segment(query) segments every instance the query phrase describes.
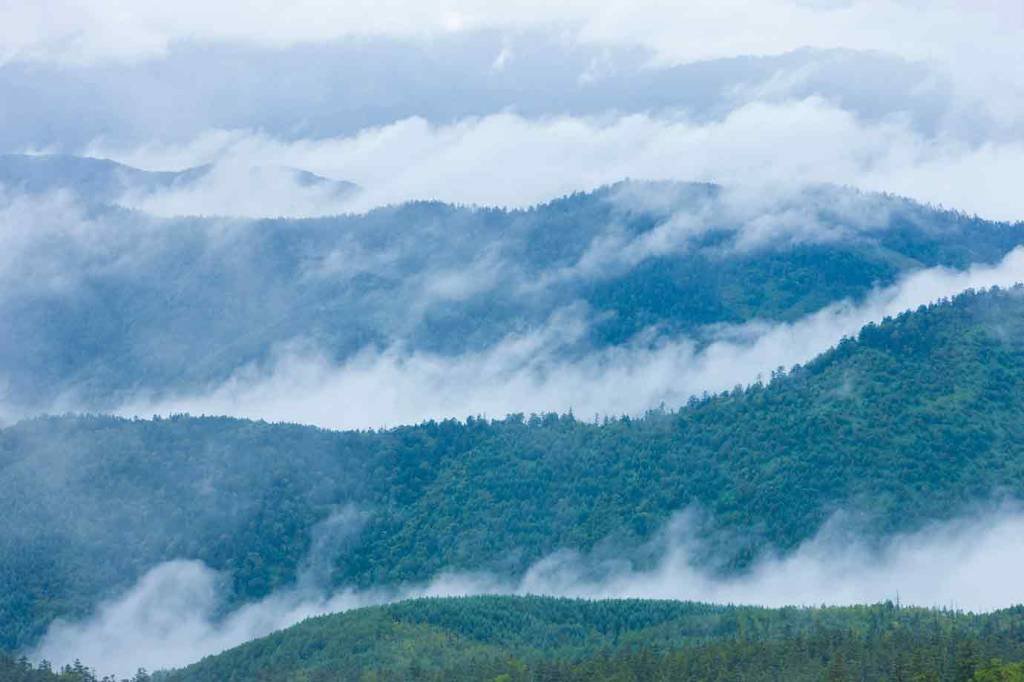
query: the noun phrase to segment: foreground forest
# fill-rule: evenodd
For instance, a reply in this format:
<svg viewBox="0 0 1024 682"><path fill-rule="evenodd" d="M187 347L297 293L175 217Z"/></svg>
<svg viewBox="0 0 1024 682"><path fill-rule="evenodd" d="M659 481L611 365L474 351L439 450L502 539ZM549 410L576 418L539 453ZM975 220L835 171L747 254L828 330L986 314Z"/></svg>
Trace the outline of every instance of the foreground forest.
<svg viewBox="0 0 1024 682"><path fill-rule="evenodd" d="M316 618L158 678L167 682L270 682L368 680L492 680L505 682L535 680L587 681L724 680L805 681L931 680L946 682L973 680L1019 680L1024 667L997 661L1024 661L1024 609L1016 608L984 615L900 607L891 603L858 607L769 609L644 600L586 601L533 597L477 597L417 600Z"/></svg>
<svg viewBox="0 0 1024 682"><path fill-rule="evenodd" d="M405 680L487 682L580 681L654 682L662 680L810 682L905 680L944 682L1020 682L1024 672L1024 607L981 615L904 607L889 602L870 606L771 609L646 600L589 601L534 597L472 597L415 600L315 618L176 671L140 672L125 682L376 682ZM81 662L55 669L0 655L0 680L7 682L120 682L111 677L101 677Z"/></svg>
<svg viewBox="0 0 1024 682"><path fill-rule="evenodd" d="M1024 191L1024 0L685 0L442 0L0 1L0 682L1024 682Z"/></svg>
<svg viewBox="0 0 1024 682"><path fill-rule="evenodd" d="M0 647L15 651L36 642L54 617L83 617L102 599L117 596L153 565L173 559L198 559L229 577L229 607L293 584L312 565L321 588L379 586L429 580L444 570L486 571L513 578L555 550L611 551L641 567L657 560L647 544L680 509L701 509L696 562L722 574L742 571L767 548L784 553L816 534L837 511L859 512L859 536L880 539L1021 495L1024 479L1024 293L1016 288L964 295L872 325L812 362L744 389L696 400L678 410L594 423L566 415L513 415L505 419L432 422L382 431L347 432L219 418L130 420L107 417L51 417L29 420L0 431Z"/></svg>

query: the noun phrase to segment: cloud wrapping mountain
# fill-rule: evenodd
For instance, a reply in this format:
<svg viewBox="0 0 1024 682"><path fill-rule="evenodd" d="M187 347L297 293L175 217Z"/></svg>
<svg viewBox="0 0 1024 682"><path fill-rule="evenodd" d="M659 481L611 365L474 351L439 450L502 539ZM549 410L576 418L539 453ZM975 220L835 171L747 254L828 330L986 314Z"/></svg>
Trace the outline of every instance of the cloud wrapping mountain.
<svg viewBox="0 0 1024 682"><path fill-rule="evenodd" d="M248 130L211 130L183 144L150 143L134 148L99 142L89 147L88 153L151 169L174 169L225 160L235 165L280 165L307 169L324 176L351 180L364 189L349 203L323 201L306 207L296 195L292 215L319 215L344 210L361 212L382 205L425 199L467 204L525 207L575 191L591 189L627 178L694 181L763 187L766 195L781 188L826 182L900 194L928 203L946 205L993 219L1012 220L1024 215L1014 178L1019 177L1024 150L1019 138L975 144L944 136L935 138L917 132L898 116L874 122L864 121L818 96L775 103L757 101L735 108L720 120L704 123L691 121L685 115L657 116L642 113L618 116L528 118L508 112L438 125L417 117L362 130L352 136L287 140ZM240 186L211 176L200 197L166 193L138 206L156 207L162 215L209 213L215 205L232 206ZM245 182L245 174L236 174L235 182ZM244 215L262 206L256 203Z"/></svg>
<svg viewBox="0 0 1024 682"><path fill-rule="evenodd" d="M0 3L0 538L0 635L4 645L62 662L76 656L116 673L183 664L317 614L422 595L502 593L688 599L781 605L885 600L989 610L1022 600L1019 442L1020 290L972 293L928 310L919 307L963 292L1024 282L1024 41L1024 5L1001 0L702 0L680 4L660 0L295 2L46 0ZM66 411L167 418L37 417ZM192 419L183 412L268 420ZM354 429L343 433L276 422Z"/></svg>
<svg viewBox="0 0 1024 682"><path fill-rule="evenodd" d="M779 188L627 182L523 210L476 209L421 203L315 220L251 220L234 217L161 218L106 205L132 193L143 202L160 202L172 196L211 201L202 182L237 184L238 198L256 190L249 174L218 165L171 176L152 176L108 163L32 158L35 180L0 195L0 235L7 247L0 263L0 308L11 321L7 339L0 338L0 375L5 379L0 401L8 420L40 411L115 410L122 414L223 413L334 426L369 427L457 415L574 409L581 414L632 414L763 377L776 368L807 360L865 323L970 287L1012 284L1021 277L1014 253L992 266L1024 238L1018 226L972 220L898 199L827 186ZM353 192L348 186L283 170L313 193L343 201ZM79 164L91 164L111 178L100 193L81 185ZM779 268L789 273L781 284L771 281ZM15 168L26 166L25 157L8 157ZM262 206L280 199L267 191Z"/></svg>
<svg viewBox="0 0 1024 682"><path fill-rule="evenodd" d="M882 548L867 548L839 518L787 557L765 556L743 575L723 577L693 566L695 514L679 514L654 541L664 558L652 568L637 568L627 560L590 557L571 551L554 554L534 564L518 582L487 574L444 573L426 585L381 586L371 590L345 589L332 592L309 582L224 613L220 575L199 561L171 561L153 568L125 593L99 606L95 614L80 622L56 621L33 655L63 664L76 658L102 662L103 671L128 676L141 667L152 669L179 667L317 615L417 597L492 594L546 595L591 598L652 598L775 606L797 605L816 606L900 600L903 604L989 611L1015 604L1024 598L1015 568L1024 558L1024 550L1014 541L1024 529L1024 516L1008 508L890 538Z"/></svg>
<svg viewBox="0 0 1024 682"><path fill-rule="evenodd" d="M867 324L972 289L1011 285L1024 280L1024 250L1016 249L996 266L982 266L959 272L941 268L918 271L894 285L872 292L863 303L839 302L791 323L776 324L761 322L716 328L700 343L686 336L649 342L644 339L594 352L578 359L568 359L562 351L580 338L589 323L577 313L557 314L540 329L521 335L509 336L485 350L452 357L391 347L382 351L364 350L343 364L334 364L324 352L298 346L284 347L266 370L244 367L212 391L153 402L128 403L117 408L121 415L223 414L276 421L312 423L329 428L351 428L408 423L454 415L479 414L498 417L515 412L572 410L580 416L638 414L661 405L676 406L704 393L716 393L768 377L775 369L805 362Z"/></svg>

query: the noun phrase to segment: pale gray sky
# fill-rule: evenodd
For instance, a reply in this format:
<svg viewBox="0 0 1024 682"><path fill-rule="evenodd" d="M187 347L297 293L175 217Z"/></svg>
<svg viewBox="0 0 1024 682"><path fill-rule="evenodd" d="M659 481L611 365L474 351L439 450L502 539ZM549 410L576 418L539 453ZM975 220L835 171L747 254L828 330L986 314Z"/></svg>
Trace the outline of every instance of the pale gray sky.
<svg viewBox="0 0 1024 682"><path fill-rule="evenodd" d="M704 1L626 0L390 2L242 1L164 3L146 0L0 0L0 150L100 155L148 169L170 169L203 163L284 164L359 183L368 191L357 209L385 202L430 198L486 204L522 205L626 177L734 182L832 182L889 191L1003 220L1024 218L1024 202L1012 179L1024 175L1024 40L1024 6L1015 1L822 0ZM157 212L206 211L232 188L223 183L185 196L160 197L143 206ZM320 210L286 188L266 189L268 213L302 204L306 214Z"/></svg>

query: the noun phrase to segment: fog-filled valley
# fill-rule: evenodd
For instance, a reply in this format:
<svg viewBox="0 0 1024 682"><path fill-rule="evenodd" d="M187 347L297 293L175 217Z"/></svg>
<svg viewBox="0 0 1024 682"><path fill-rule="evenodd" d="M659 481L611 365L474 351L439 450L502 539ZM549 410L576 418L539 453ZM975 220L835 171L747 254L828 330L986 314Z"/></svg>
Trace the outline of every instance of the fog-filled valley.
<svg viewBox="0 0 1024 682"><path fill-rule="evenodd" d="M177 3L49 0L39 6L0 2L0 681L23 682L329 682L341 680L928 680L958 682L1024 679L1024 432L1024 78L1024 13L1012 2L661 2L384 3Z"/></svg>
<svg viewBox="0 0 1024 682"><path fill-rule="evenodd" d="M5 388L0 408L8 421L39 411L111 411L131 415L183 412L224 414L360 428L455 416L573 409L587 416L632 414L765 377L776 368L807 360L868 322L973 287L1017 282L1021 225L989 222L891 197L826 186L776 192L693 184L625 182L520 211L416 203L318 219L157 218L117 205L118 198L201 181L210 170L198 169L168 176L83 158L8 156L0 164L11 178L0 218L10 246L3 260L0 308L9 323L1 358ZM378 393L371 406L357 396L368 389Z"/></svg>
<svg viewBox="0 0 1024 682"><path fill-rule="evenodd" d="M106 417L53 417L26 421L3 430L5 574L15 599L5 602L6 641L14 648L39 641L52 657L66 640L72 650L97 646L105 661L138 649L136 638L147 632L162 651L212 641L223 626L228 645L311 613L411 594L505 591L596 596L665 596L765 603L874 601L902 594L913 603L994 608L1018 589L1010 567L1020 559L1000 541L1017 533L1016 490L1021 475L1017 411L1024 360L1018 340L1024 295L1014 288L967 294L887 320L808 363L743 389L692 400L681 409L595 423L557 414L435 422L383 431L333 432L303 426L184 416L137 421ZM167 613L154 632L138 625L140 607ZM85 619L98 608L97 621L44 628L55 617ZM963 595L957 587L980 580L992 589ZM947 575L950 554L967 574L961 579Z"/></svg>

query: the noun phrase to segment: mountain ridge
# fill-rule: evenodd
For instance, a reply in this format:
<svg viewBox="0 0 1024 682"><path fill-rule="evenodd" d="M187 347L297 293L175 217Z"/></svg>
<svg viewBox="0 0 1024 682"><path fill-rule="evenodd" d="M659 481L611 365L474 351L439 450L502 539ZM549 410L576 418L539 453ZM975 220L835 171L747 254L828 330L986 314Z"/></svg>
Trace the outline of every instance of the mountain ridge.
<svg viewBox="0 0 1024 682"><path fill-rule="evenodd" d="M813 361L746 388L694 400L679 410L591 424L567 415L513 415L503 420L449 420L380 431L345 432L220 418L122 419L110 417L42 417L0 430L2 534L4 645L10 647L34 641L54 616L83 617L99 599L113 597L159 561L194 558L231 577L229 606L255 599L292 583L310 553L315 528L347 505L357 511L316 559L330 568L322 577L330 585L364 587L429 580L444 571L488 571L514 577L559 548L599 554L603 545L639 566L651 565L650 544L677 511L693 506L705 511L693 560L725 573L746 570L764 551L789 552L815 535L837 510L868 511L859 535L881 539L963 514L1024 486L1024 438L1018 417L1024 412L1024 296L1020 288L969 293L870 326ZM109 552L127 541L135 548L129 557Z"/></svg>
<svg viewBox="0 0 1024 682"><path fill-rule="evenodd" d="M659 661L669 679L687 679L710 670L744 679L820 680L843 655L853 658L857 650L859 671L869 679L884 676L893 669L924 668L937 675L961 665L972 671L994 657L1015 659L1024 655L1021 607L980 615L925 609L900 608L892 603L853 607L771 609L646 600L572 600L537 597L459 597L408 601L314 618L175 671L162 673L156 678L170 682L229 682L257 677L270 680L427 679L517 679L621 679L622 670L601 670L612 661L629 661L639 679L647 679ZM947 659L924 643L939 641ZM893 639L900 654L892 656ZM796 651L783 655L787 645Z"/></svg>
<svg viewBox="0 0 1024 682"><path fill-rule="evenodd" d="M695 337L716 325L793 322L843 300L861 301L873 291L927 268L964 268L997 261L1024 241L1021 225L983 221L887 197L825 187L755 201L710 185L630 183L568 196L531 209L462 208L435 202L411 203L356 215L301 219L158 219L122 209L96 209L83 215L64 205L38 207L44 231L19 235L10 258L0 265L0 316L9 321L8 333L0 338L0 418L63 410L106 411L214 390L241 375L267 373L293 348L336 368L363 354L396 349L402 358L418 352L446 358L498 350L505 341L522 337L549 339L546 360L576 362L606 350Z"/></svg>

